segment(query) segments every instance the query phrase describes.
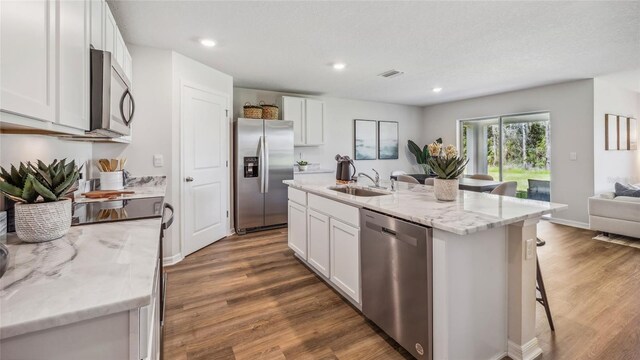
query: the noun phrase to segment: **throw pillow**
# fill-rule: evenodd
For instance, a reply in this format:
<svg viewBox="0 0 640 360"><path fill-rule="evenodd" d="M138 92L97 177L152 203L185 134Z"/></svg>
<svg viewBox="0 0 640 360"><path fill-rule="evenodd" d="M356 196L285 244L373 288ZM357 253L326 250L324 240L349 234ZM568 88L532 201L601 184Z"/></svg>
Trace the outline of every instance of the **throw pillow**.
<svg viewBox="0 0 640 360"><path fill-rule="evenodd" d="M632 185L628 184L615 183L615 195L618 196L623 196L640 197L640 188L638 188Z"/></svg>

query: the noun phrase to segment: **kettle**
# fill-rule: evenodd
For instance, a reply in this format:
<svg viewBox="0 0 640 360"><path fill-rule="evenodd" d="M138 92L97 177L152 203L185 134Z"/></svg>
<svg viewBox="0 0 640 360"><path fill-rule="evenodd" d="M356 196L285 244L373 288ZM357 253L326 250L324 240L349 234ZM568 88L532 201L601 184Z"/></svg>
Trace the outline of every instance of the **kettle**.
<svg viewBox="0 0 640 360"><path fill-rule="evenodd" d="M345 181L351 181L356 172L356 169L352 159L348 156L342 156L338 154L334 157L337 162L336 175L336 180Z"/></svg>

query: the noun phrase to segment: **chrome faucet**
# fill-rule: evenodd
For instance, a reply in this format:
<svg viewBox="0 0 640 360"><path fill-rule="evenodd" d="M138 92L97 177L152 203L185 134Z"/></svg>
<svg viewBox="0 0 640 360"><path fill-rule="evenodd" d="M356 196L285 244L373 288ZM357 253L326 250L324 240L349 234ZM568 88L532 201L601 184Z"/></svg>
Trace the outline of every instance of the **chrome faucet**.
<svg viewBox="0 0 640 360"><path fill-rule="evenodd" d="M374 184L373 187L377 188L381 188L380 183L380 177L378 171L377 171L374 169L372 169L375 174L375 179L370 176L367 174L362 172L358 173L358 177L360 176L364 176L371 180Z"/></svg>

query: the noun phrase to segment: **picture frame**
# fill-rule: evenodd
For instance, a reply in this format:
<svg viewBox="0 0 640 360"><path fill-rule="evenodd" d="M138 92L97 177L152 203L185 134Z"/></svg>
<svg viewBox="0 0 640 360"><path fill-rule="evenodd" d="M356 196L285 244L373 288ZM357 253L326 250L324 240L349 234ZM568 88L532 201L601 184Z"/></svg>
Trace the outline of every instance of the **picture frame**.
<svg viewBox="0 0 640 360"><path fill-rule="evenodd" d="M605 114L605 150L618 150L618 119L617 115L609 114Z"/></svg>
<svg viewBox="0 0 640 360"><path fill-rule="evenodd" d="M396 121L378 121L378 159L384 160L399 159L399 123Z"/></svg>
<svg viewBox="0 0 640 360"><path fill-rule="evenodd" d="M628 140L628 149L631 150L637 150L638 148L638 135L637 120L634 118L629 117L627 120L628 124L627 128L629 133Z"/></svg>
<svg viewBox="0 0 640 360"><path fill-rule="evenodd" d="M375 120L354 119L354 160L377 160L377 121Z"/></svg>
<svg viewBox="0 0 640 360"><path fill-rule="evenodd" d="M623 116L618 116L618 150L629 150L629 135L628 122L628 118Z"/></svg>

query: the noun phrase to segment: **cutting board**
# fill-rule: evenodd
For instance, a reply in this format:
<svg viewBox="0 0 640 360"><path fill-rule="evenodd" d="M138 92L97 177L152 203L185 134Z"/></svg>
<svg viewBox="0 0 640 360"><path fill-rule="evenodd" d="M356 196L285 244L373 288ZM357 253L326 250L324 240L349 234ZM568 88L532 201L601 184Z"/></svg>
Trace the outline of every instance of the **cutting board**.
<svg viewBox="0 0 640 360"><path fill-rule="evenodd" d="M114 198L123 195L135 194L135 192L133 191L127 191L107 190L95 190L97 191L93 191L82 194L83 195L87 198L95 199L104 198Z"/></svg>

